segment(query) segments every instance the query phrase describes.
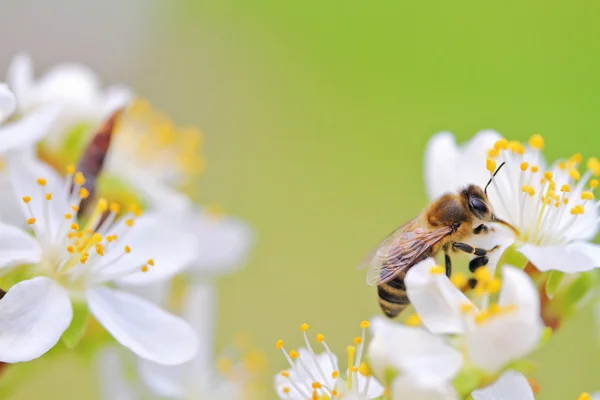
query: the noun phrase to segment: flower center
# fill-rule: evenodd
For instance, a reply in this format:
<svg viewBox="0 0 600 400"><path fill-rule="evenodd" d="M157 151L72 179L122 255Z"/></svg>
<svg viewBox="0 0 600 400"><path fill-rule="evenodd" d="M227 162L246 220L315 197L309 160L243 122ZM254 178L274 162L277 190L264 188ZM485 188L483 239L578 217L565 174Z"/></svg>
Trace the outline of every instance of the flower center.
<svg viewBox="0 0 600 400"><path fill-rule="evenodd" d="M361 360L364 348L366 330L369 326L369 321L362 321L360 325L362 331L361 336L354 337L353 344L347 347L348 366L346 380L342 379L335 356L327 345L323 334L316 334L316 341L322 345L331 367L326 367L313 350L307 334L309 324L302 324L300 328L303 333L307 357L303 357L295 350L288 352L284 349L282 340L277 341L276 348L282 351L292 369L282 371L281 376L287 379L290 384L282 388L283 394L290 395L293 390L308 399L323 400L340 398L347 392L365 395L368 390L372 379L369 368ZM337 390L343 387L342 394Z"/></svg>
<svg viewBox="0 0 600 400"><path fill-rule="evenodd" d="M178 129L165 115L159 113L152 109L148 102L138 98L127 110L118 123L113 139L115 143L113 147L114 153L112 159L118 158L118 168L123 168L123 163L130 166L133 164L136 168L150 173L157 179L166 183L181 184L188 182L200 175L204 168L204 160L200 153L202 146L202 134L198 130L191 128Z"/></svg>
<svg viewBox="0 0 600 400"><path fill-rule="evenodd" d="M131 247L122 240L135 222L135 217L142 214L138 207L132 207L120 220L124 223L114 223L120 211L120 205L116 203L109 204L106 199L99 199L86 223L82 227L77 221L77 215L80 210L81 201L89 197L89 191L84 187L85 179L82 173L75 170L75 166L67 166L67 178L63 189L65 193L54 194L47 190L47 180L41 176L36 181L41 193L24 196L22 200L26 205L29 214L26 221L31 227L42 250L41 266L44 272L72 288L80 288L85 284L86 278L101 268L106 268L131 252ZM154 259L148 259L146 264L140 266L141 271L145 272L155 265ZM67 202L61 202L58 198L64 198Z"/></svg>
<svg viewBox="0 0 600 400"><path fill-rule="evenodd" d="M574 230L579 230L595 204L593 191L598 185L599 181L591 177L600 175L600 161L595 158L587 159L585 172L581 174L580 169L583 159L581 154L576 154L565 160L561 160L548 170L543 171L545 167L541 151L544 147L544 138L538 134L530 137L528 149L521 142L499 139L488 153L486 168L492 172L498 162L506 162L505 170L493 178L490 194L490 199L496 211L520 231L519 241L539 245L565 243Z"/></svg>

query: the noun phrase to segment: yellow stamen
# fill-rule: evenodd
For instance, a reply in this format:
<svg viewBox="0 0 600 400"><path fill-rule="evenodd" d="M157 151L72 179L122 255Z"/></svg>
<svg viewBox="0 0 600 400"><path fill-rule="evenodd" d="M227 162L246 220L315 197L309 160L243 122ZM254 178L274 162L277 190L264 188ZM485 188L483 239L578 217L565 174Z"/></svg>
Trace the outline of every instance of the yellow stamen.
<svg viewBox="0 0 600 400"><path fill-rule="evenodd" d="M362 343L362 338L357 336L353 339L353 343L358 346L359 345Z"/></svg>
<svg viewBox="0 0 600 400"><path fill-rule="evenodd" d="M72 218L72 214L68 213L64 215L64 217L67 221L68 220Z"/></svg>
<svg viewBox="0 0 600 400"><path fill-rule="evenodd" d="M474 309L474 305L471 303L462 303L460 307L461 312L466 313L467 313L473 310Z"/></svg>
<svg viewBox="0 0 600 400"><path fill-rule="evenodd" d="M573 207L570 212L571 212L572 215L580 215L584 213L584 209L581 205L577 205Z"/></svg>
<svg viewBox="0 0 600 400"><path fill-rule="evenodd" d="M309 325L305 323L303 323L300 328L302 332L303 331L307 331L309 329Z"/></svg>
<svg viewBox="0 0 600 400"><path fill-rule="evenodd" d="M81 199L86 199L88 198L90 193L89 192L86 188L80 188L79 193L79 197L80 195Z"/></svg>
<svg viewBox="0 0 600 400"><path fill-rule="evenodd" d="M504 138L500 138L502 139L497 140L494 145L494 148L498 150L504 150L508 149L509 145L508 141Z"/></svg>
<svg viewBox="0 0 600 400"><path fill-rule="evenodd" d="M466 275L460 272L459 272L452 274L451 281L455 287L460 288L458 289L465 287L467 283L467 279Z"/></svg>
<svg viewBox="0 0 600 400"><path fill-rule="evenodd" d="M366 320L362 320L360 324L360 328L364 329L369 328L370 324L370 322Z"/></svg>
<svg viewBox="0 0 600 400"><path fill-rule="evenodd" d="M418 314L414 313L413 313L406 318L405 323L406 325L415 327L421 325L421 320Z"/></svg>
<svg viewBox="0 0 600 400"><path fill-rule="evenodd" d="M491 172L493 173L496 169L496 161L490 158L488 158L486 162L486 169Z"/></svg>
<svg viewBox="0 0 600 400"><path fill-rule="evenodd" d="M125 222L127 226L132 227L134 224L134 220L131 218L130 218L125 221Z"/></svg>
<svg viewBox="0 0 600 400"><path fill-rule="evenodd" d="M531 172L533 173L537 173L539 171L539 167L537 166L531 166Z"/></svg>
<svg viewBox="0 0 600 400"><path fill-rule="evenodd" d="M490 294L495 294L499 292L501 287L501 280L497 278L493 278L488 284L488 285L487 289Z"/></svg>
<svg viewBox="0 0 600 400"><path fill-rule="evenodd" d="M334 379L338 378L340 374L339 371L335 370L337 371L333 371L331 374L332 378Z"/></svg>
<svg viewBox="0 0 600 400"><path fill-rule="evenodd" d="M281 371L281 375L284 377L289 378L290 374L289 376L289 372L284 370L285 371Z"/></svg>
<svg viewBox="0 0 600 400"><path fill-rule="evenodd" d="M518 154L524 154L525 150L524 146L519 142L514 140L509 142L509 149L515 153Z"/></svg>
<svg viewBox="0 0 600 400"><path fill-rule="evenodd" d="M600 176L600 162L597 158L593 157L588 159L586 165L587 169L591 171L594 176Z"/></svg>
<svg viewBox="0 0 600 400"><path fill-rule="evenodd" d="M29 196L26 196L22 197L23 202L27 204L28 203L31 201L31 197Z"/></svg>
<svg viewBox="0 0 600 400"><path fill-rule="evenodd" d="M365 363L361 363L359 367L359 372L364 376L369 376L370 374L370 370L367 364Z"/></svg>
<svg viewBox="0 0 600 400"><path fill-rule="evenodd" d="M67 166L66 169L67 174L71 174L71 175L75 173L76 172L76 168L75 165L71 164Z"/></svg>
<svg viewBox="0 0 600 400"><path fill-rule="evenodd" d="M276 344L276 348L279 350L281 350L283 348L283 344L284 344L283 340L278 340Z"/></svg>
<svg viewBox="0 0 600 400"><path fill-rule="evenodd" d="M563 184L560 189L560 191L566 193L570 192L570 186L567 184Z"/></svg>
<svg viewBox="0 0 600 400"><path fill-rule="evenodd" d="M46 179L42 178L38 178L37 181L38 185L43 186L45 186L47 183Z"/></svg>
<svg viewBox="0 0 600 400"><path fill-rule="evenodd" d="M526 171L528 169L529 165L529 163L527 162L523 162L520 164L520 168L522 171Z"/></svg>
<svg viewBox="0 0 600 400"><path fill-rule="evenodd" d="M84 176L82 172L77 172L74 177L74 180L75 184L80 185L80 186L85 184L86 181Z"/></svg>
<svg viewBox="0 0 600 400"><path fill-rule="evenodd" d="M46 193L45 197L48 201L52 200L52 193L50 192L51 193Z"/></svg>
<svg viewBox="0 0 600 400"><path fill-rule="evenodd" d="M153 259L150 259L146 262L151 266L155 266L155 263Z"/></svg>
<svg viewBox="0 0 600 400"><path fill-rule="evenodd" d="M119 203L111 202L110 205L110 211L115 214L118 214L120 211L120 205Z"/></svg>
<svg viewBox="0 0 600 400"><path fill-rule="evenodd" d="M285 386L282 390L284 394L289 394L291 390L289 387Z"/></svg>
<svg viewBox="0 0 600 400"><path fill-rule="evenodd" d="M499 156L499 150L493 148L489 150L488 151L487 156L490 158L495 158Z"/></svg>
<svg viewBox="0 0 600 400"><path fill-rule="evenodd" d="M76 231L79 230L79 225L76 223L72 223L70 227L71 227L71 229Z"/></svg>
<svg viewBox="0 0 600 400"><path fill-rule="evenodd" d="M126 245L125 244L124 251L126 253L130 253L131 251L131 250L130 246Z"/></svg>
<svg viewBox="0 0 600 400"><path fill-rule="evenodd" d="M544 176L547 180L551 180L553 177L553 173L551 171L547 171L544 174Z"/></svg>
<svg viewBox="0 0 600 400"><path fill-rule="evenodd" d="M480 267L475 271L474 276L477 281L481 283L485 283L490 281L492 279L492 275L488 268L486 267Z"/></svg>
<svg viewBox="0 0 600 400"><path fill-rule="evenodd" d="M32 217L33 218L28 218L26 221L27 224L31 225L35 223L36 221L36 219Z"/></svg>
<svg viewBox="0 0 600 400"><path fill-rule="evenodd" d="M297 351L296 350L292 350L289 352L289 356L293 359L295 359L299 357L299 355Z"/></svg>
<svg viewBox="0 0 600 400"><path fill-rule="evenodd" d="M544 147L544 140L542 136L538 134L534 134L529 140L529 142L528 142L530 146L531 147L538 150L542 150Z"/></svg>
<svg viewBox="0 0 600 400"><path fill-rule="evenodd" d="M436 275L445 274L445 268L441 266L437 265L435 266L430 268L430 273Z"/></svg>
<svg viewBox="0 0 600 400"><path fill-rule="evenodd" d="M322 387L322 385L318 382L313 382L312 384L312 388L314 389L318 389Z"/></svg>
<svg viewBox="0 0 600 400"><path fill-rule="evenodd" d="M347 348L348 360L348 370L350 370L353 368L355 356L356 354L356 347L352 346L348 346ZM348 389L352 390L352 374L348 374Z"/></svg>
<svg viewBox="0 0 600 400"><path fill-rule="evenodd" d="M573 180L577 181L581 179L581 176L578 170L573 168L574 169L569 170L569 174Z"/></svg>
<svg viewBox="0 0 600 400"><path fill-rule="evenodd" d="M595 189L597 186L598 188L599 181L596 179L591 179L589 183L590 184L590 188Z"/></svg>
<svg viewBox="0 0 600 400"><path fill-rule="evenodd" d="M80 210L79 206L73 205L70 207L73 211L78 212Z"/></svg>
<svg viewBox="0 0 600 400"><path fill-rule="evenodd" d="M149 266L145 265L141 267L141 271L145 273L146 272L148 271L148 267Z"/></svg>
<svg viewBox="0 0 600 400"><path fill-rule="evenodd" d="M322 334L317 334L316 338L317 342L321 343L325 340L325 336Z"/></svg>
<svg viewBox="0 0 600 400"><path fill-rule="evenodd" d="M590 394L586 392L582 392L578 397L577 400L592 400L592 398Z"/></svg>

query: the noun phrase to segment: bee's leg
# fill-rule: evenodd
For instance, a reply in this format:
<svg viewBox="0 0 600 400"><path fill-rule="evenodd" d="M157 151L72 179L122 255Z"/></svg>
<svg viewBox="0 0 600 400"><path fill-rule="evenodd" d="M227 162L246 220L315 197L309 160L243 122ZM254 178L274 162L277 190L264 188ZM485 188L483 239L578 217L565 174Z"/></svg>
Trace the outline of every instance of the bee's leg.
<svg viewBox="0 0 600 400"><path fill-rule="evenodd" d="M462 251L469 254L473 254L478 257L484 256L489 252L496 250L500 246L496 245L492 249L488 250L481 248L474 247L468 244L460 242L456 242L452 244L452 246L453 250L458 251Z"/></svg>
<svg viewBox="0 0 600 400"><path fill-rule="evenodd" d="M489 258L486 256L479 256L481 257L476 257L471 260L469 264L469 270L474 273L477 269L483 266L487 265L488 261L489 263Z"/></svg>
<svg viewBox="0 0 600 400"><path fill-rule="evenodd" d="M448 278L450 278L452 270L451 259L448 253L446 251L445 253L445 271Z"/></svg>
<svg viewBox="0 0 600 400"><path fill-rule="evenodd" d="M475 228L474 227L473 234L477 235L483 233L483 234L487 234L489 231L489 227L484 224L480 224L480 225Z"/></svg>

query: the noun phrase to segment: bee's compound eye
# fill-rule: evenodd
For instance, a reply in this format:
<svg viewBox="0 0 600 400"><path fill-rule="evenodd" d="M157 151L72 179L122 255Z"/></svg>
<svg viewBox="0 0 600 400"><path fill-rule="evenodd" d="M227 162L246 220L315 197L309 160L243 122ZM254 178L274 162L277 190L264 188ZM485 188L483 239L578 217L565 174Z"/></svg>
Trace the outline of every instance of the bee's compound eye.
<svg viewBox="0 0 600 400"><path fill-rule="evenodd" d="M485 202L480 199L475 197L471 197L469 200L470 205L473 211L480 215L480 216L484 216L488 211L488 207Z"/></svg>

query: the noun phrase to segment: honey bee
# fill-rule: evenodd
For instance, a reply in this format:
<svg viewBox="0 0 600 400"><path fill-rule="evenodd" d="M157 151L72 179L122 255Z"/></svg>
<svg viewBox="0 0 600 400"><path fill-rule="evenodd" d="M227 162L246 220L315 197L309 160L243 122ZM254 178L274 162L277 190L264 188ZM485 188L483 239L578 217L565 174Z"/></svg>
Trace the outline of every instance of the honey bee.
<svg viewBox="0 0 600 400"><path fill-rule="evenodd" d="M395 230L369 255L363 266L367 266L367 284L377 285L379 303L386 316L390 318L396 317L410 304L404 281L407 272L412 266L429 257L435 257L440 250L444 250L446 274L449 278L451 274L451 263L450 252L463 252L475 255L468 267L473 272L478 268L487 264L489 260L487 254L497 248L497 246L489 250L474 247L464 242L472 236L488 232L489 228L485 223L497 223L507 226L518 235L518 231L508 223L496 217L487 197L487 188L504 163L502 163L496 170L483 190L479 186L472 184L455 193L446 194L435 200L418 216Z"/></svg>

